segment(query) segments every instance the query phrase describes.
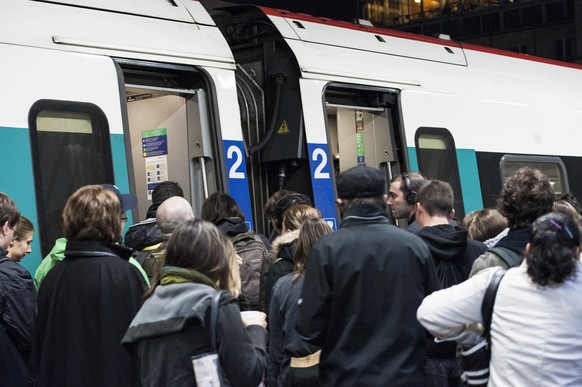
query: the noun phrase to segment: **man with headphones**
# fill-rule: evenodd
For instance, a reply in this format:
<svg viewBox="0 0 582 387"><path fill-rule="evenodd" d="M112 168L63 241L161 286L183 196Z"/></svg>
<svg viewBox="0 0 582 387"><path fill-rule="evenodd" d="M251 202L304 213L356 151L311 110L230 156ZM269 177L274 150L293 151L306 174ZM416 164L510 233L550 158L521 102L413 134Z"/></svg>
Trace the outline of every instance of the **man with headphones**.
<svg viewBox="0 0 582 387"><path fill-rule="evenodd" d="M417 192L426 184L427 180L420 172L405 172L400 175L395 176L390 183L390 188L388 202L392 215L394 219L405 219L409 222L406 230L417 234L419 231L419 227L416 221L416 214Z"/></svg>

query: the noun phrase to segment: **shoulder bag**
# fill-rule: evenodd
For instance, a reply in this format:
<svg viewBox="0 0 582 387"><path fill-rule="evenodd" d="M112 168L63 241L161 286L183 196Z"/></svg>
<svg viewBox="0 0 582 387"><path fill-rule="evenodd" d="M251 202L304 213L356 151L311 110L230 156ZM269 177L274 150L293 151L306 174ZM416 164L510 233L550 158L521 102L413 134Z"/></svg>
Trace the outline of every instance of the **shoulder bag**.
<svg viewBox="0 0 582 387"><path fill-rule="evenodd" d="M489 379L489 364L491 355L490 332L492 318L493 308L499 284L506 272L503 268L495 272L486 290L481 308L483 320L483 332L481 336L482 340L478 343L468 348L462 348L459 354L459 362L462 373L461 377L467 386L476 387L486 387Z"/></svg>

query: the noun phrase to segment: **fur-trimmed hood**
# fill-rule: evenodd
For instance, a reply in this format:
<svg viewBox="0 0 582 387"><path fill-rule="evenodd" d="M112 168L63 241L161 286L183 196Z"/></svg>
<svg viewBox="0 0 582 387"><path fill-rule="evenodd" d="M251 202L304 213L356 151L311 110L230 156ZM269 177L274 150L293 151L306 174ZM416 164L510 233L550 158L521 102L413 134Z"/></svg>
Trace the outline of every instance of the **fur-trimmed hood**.
<svg viewBox="0 0 582 387"><path fill-rule="evenodd" d="M279 236L274 240L272 244L271 253L274 255L275 259L278 258L281 251L283 247L293 244L297 241L299 234L300 230L298 229L296 230L287 232Z"/></svg>

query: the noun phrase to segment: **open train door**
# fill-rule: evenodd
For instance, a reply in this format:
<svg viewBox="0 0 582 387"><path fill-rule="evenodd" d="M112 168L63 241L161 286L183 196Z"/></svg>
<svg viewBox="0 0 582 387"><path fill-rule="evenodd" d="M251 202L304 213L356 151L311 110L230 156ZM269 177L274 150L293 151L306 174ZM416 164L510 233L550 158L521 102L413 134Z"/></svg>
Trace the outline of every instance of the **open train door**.
<svg viewBox="0 0 582 387"><path fill-rule="evenodd" d="M360 85L351 85L317 80L301 79L300 83L306 136L315 204L322 212L323 216L333 228L337 229L339 217L335 205L335 175L359 164L381 169L389 182L393 174L399 172L400 164L404 162L397 120L396 106L398 90Z"/></svg>

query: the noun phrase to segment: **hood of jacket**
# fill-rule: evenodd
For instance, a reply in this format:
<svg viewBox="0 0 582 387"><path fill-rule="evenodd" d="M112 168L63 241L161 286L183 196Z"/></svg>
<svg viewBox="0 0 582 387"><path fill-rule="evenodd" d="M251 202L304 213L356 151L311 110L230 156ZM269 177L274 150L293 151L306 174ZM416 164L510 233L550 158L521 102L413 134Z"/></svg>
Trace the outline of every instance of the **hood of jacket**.
<svg viewBox="0 0 582 387"><path fill-rule="evenodd" d="M290 247L295 244L299 236L300 230L296 230L290 231L279 236L273 241L272 246L272 253L275 257L275 258L279 257L283 249ZM293 247L293 255L295 249Z"/></svg>
<svg viewBox="0 0 582 387"><path fill-rule="evenodd" d="M441 260L451 261L461 256L467 246L468 231L464 228L460 226L453 226L449 224L441 225L426 227L422 228L417 235L422 239L428 247L433 258Z"/></svg>
<svg viewBox="0 0 582 387"><path fill-rule="evenodd" d="M223 218L217 221L216 225L218 229L219 229L225 234L230 237L233 237L239 234L247 232L249 230L248 227L242 219L238 217L231 217L229 218Z"/></svg>
<svg viewBox="0 0 582 387"><path fill-rule="evenodd" d="M198 283L182 283L178 284L158 285L152 294L144 303L132 322L121 344L133 343L145 338L155 337L172 334L181 331L190 319L197 319L203 326L205 313L210 304L213 295L216 291L212 287Z"/></svg>

